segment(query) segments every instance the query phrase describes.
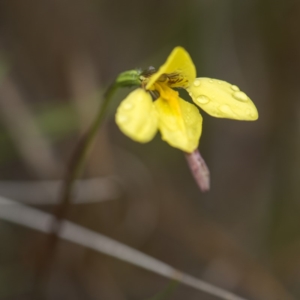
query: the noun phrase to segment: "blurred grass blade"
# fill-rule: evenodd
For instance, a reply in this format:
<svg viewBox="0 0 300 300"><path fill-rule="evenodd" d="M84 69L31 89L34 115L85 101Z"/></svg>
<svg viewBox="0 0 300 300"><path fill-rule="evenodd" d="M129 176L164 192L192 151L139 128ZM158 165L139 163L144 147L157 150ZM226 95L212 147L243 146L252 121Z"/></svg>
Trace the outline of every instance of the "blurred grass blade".
<svg viewBox="0 0 300 300"><path fill-rule="evenodd" d="M103 235L92 231L68 221L62 221L58 236L63 239L108 255L130 263L160 275L182 283L186 285L215 296L221 299L230 300L246 300L229 292L184 273L177 270L163 262L128 246ZM50 233L53 215L19 204L16 202L0 196L0 219L5 220L34 229L46 233Z"/></svg>
<svg viewBox="0 0 300 300"><path fill-rule="evenodd" d="M63 181L61 180L36 180L18 181L0 180L0 193L3 197L12 198L19 202L28 205L59 205L59 200L57 197L60 191ZM95 203L119 199L125 191L122 189L121 184L117 177L109 176L104 177L97 177L86 179L76 180L75 183L76 195L74 198L73 204L91 203Z"/></svg>

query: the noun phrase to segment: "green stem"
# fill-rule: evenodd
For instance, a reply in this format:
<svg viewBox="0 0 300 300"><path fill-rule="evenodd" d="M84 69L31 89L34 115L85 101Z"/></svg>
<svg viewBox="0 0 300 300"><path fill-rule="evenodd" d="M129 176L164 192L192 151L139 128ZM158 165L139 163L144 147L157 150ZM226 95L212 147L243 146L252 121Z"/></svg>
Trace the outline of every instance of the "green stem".
<svg viewBox="0 0 300 300"><path fill-rule="evenodd" d="M56 219L55 225L52 232L57 232L58 229L57 222L63 218L65 214L72 197L72 188L76 179L80 176L85 162L88 155L91 149L97 133L104 119L106 111L111 100L114 94L119 87L124 87L139 86L140 84L139 75L140 77L140 72L136 70L131 70L122 73L117 77L115 81L108 89L104 95L104 100L101 105L97 115L94 121L85 135L83 136L76 149L73 156L65 178L64 185L62 191L60 205L57 210L55 215Z"/></svg>
<svg viewBox="0 0 300 300"><path fill-rule="evenodd" d="M37 288L38 298L41 296L45 282L46 276L50 267L55 251L56 246L58 242L58 233L60 229L61 222L65 217L72 200L72 192L75 181L81 174L88 155L90 152L100 126L103 121L109 104L114 94L118 88L123 87L139 86L140 82L139 78L140 72L136 70L131 70L120 74L112 85L108 89L104 95L104 99L97 114L97 115L86 134L82 136L74 152L67 170L62 189L60 203L55 212L50 236L47 240L47 244L38 267L36 287Z"/></svg>
<svg viewBox="0 0 300 300"><path fill-rule="evenodd" d="M115 92L118 88L118 85L114 84L107 91L105 95L103 103L101 105L97 115L86 134L81 138L75 151L72 158L65 177L64 184L62 190L60 204L55 214L56 219L53 228L52 232L57 233L58 230L57 221L60 221L65 215L68 207L71 201L72 195L72 191L75 181L81 174L87 157L90 152L101 124L102 124L107 109L110 101Z"/></svg>

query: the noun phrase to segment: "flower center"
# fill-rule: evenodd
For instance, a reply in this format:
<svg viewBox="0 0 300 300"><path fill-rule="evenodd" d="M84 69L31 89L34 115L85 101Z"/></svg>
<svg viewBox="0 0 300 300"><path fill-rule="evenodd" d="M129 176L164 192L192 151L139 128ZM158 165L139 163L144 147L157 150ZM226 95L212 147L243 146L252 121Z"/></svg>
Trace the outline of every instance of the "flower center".
<svg viewBox="0 0 300 300"><path fill-rule="evenodd" d="M169 86L175 88L173 87L185 88L188 83L188 81L181 73L177 72L173 72L175 73L162 74L157 81L160 82L166 83Z"/></svg>
<svg viewBox="0 0 300 300"><path fill-rule="evenodd" d="M176 88L186 88L189 86L189 82L187 78L183 75L183 73L179 71L174 71L176 72L169 73L165 73L159 74L159 76L157 80L156 78L156 83L162 83L168 85L169 87ZM142 72L140 76L141 85L145 88L151 79L154 74L158 74L155 68L152 66ZM148 85L147 89L150 90L155 90L155 83L150 86L150 88Z"/></svg>
<svg viewBox="0 0 300 300"><path fill-rule="evenodd" d="M158 92L161 98L167 101L171 101L171 99L176 99L177 101L178 96L178 92L172 89L168 83L169 82L163 82L157 81L154 85L154 90L158 91Z"/></svg>
<svg viewBox="0 0 300 300"><path fill-rule="evenodd" d="M181 111L179 103L179 93L171 88L170 87L168 84L169 83L161 82L157 81L154 85L154 89L158 92L160 96L158 97L160 98L164 101L166 101L171 109L173 115L181 116Z"/></svg>

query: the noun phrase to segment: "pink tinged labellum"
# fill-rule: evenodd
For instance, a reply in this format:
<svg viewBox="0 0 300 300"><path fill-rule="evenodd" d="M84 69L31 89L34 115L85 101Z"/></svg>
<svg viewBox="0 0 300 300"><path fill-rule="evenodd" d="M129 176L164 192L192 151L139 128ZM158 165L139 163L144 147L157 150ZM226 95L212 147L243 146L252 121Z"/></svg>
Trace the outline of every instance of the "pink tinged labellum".
<svg viewBox="0 0 300 300"><path fill-rule="evenodd" d="M190 153L185 153L186 158L191 171L195 180L202 192L204 192L209 191L210 187L210 173L208 168L198 149L197 149Z"/></svg>

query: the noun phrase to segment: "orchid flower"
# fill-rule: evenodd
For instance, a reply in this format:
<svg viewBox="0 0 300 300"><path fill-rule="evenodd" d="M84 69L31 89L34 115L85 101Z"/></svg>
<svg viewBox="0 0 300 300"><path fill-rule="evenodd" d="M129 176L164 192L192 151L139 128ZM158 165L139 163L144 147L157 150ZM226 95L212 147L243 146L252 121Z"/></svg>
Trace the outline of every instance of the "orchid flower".
<svg viewBox="0 0 300 300"><path fill-rule="evenodd" d="M202 117L199 111L198 106L210 115L219 118L226 118L238 120L252 121L258 119L258 113L256 107L247 95L236 86L221 80L206 78L196 78L196 69L190 56L184 48L180 47L176 47L171 53L164 64L156 71L152 66L140 75L141 86L132 92L122 101L117 110L116 117L116 122L122 132L129 137L137 142L144 143L151 141L159 129L163 140L172 146L181 150L187 153L191 153L198 147L200 138L202 131ZM181 88L186 89L191 97L195 105L180 98L177 89Z"/></svg>

